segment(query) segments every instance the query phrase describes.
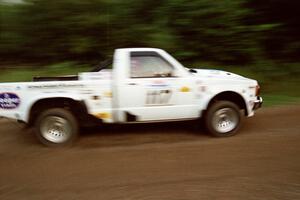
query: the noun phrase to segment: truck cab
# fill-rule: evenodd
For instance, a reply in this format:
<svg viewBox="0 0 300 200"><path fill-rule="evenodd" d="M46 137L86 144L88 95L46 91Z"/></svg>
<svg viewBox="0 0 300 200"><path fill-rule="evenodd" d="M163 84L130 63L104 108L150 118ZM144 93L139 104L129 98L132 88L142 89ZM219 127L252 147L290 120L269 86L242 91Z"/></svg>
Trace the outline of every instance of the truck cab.
<svg viewBox="0 0 300 200"><path fill-rule="evenodd" d="M196 90L196 79L177 61L163 50L155 49L119 49L115 55L113 77L117 77L113 82L113 92L117 97L113 99L115 108L118 108L115 114L115 120L119 122L138 121L152 121L189 119L194 118L199 116L199 108L195 94Z"/></svg>

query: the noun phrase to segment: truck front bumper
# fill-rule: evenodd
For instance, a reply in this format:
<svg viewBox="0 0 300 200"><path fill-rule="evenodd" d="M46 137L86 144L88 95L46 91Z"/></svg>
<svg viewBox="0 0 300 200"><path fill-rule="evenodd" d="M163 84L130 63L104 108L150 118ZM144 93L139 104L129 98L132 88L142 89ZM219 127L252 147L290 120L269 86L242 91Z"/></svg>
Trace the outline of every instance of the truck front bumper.
<svg viewBox="0 0 300 200"><path fill-rule="evenodd" d="M257 98L254 102L253 110L256 110L262 107L263 101L262 97L258 96L257 97Z"/></svg>

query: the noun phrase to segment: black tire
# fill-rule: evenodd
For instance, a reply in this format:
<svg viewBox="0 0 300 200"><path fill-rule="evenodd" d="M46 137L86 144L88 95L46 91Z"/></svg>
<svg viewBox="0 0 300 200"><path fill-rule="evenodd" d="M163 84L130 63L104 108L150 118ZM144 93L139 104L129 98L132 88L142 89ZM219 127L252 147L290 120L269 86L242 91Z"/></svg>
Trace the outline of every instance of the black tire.
<svg viewBox="0 0 300 200"><path fill-rule="evenodd" d="M54 147L58 147L70 145L73 141L77 138L79 130L79 126L77 120L71 112L65 109L61 108L53 108L44 111L39 115L35 123L35 132L37 137L41 143L47 146Z"/></svg>
<svg viewBox="0 0 300 200"><path fill-rule="evenodd" d="M235 135L240 128L242 124L243 120L243 116L239 107L235 104L229 101L217 101L211 105L208 109L205 115L204 120L205 126L209 133L216 137L226 137L230 136Z"/></svg>

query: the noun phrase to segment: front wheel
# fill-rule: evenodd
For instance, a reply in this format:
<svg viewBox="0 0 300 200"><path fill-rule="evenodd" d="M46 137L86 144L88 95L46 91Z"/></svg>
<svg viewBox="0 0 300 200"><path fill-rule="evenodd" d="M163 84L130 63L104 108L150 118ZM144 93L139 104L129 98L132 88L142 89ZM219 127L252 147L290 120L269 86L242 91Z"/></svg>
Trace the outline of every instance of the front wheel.
<svg viewBox="0 0 300 200"><path fill-rule="evenodd" d="M77 137L79 129L77 121L73 114L69 111L65 109L61 108L55 108L49 109L44 111L37 119L35 125L35 132L37 137L44 145L49 146L65 146L69 144Z"/></svg>
<svg viewBox="0 0 300 200"><path fill-rule="evenodd" d="M217 101L211 106L209 108L205 116L205 125L207 129L213 136L220 137L232 136L233 135L237 132L241 125L243 120L243 117L238 106L235 104L231 102L227 101Z"/></svg>

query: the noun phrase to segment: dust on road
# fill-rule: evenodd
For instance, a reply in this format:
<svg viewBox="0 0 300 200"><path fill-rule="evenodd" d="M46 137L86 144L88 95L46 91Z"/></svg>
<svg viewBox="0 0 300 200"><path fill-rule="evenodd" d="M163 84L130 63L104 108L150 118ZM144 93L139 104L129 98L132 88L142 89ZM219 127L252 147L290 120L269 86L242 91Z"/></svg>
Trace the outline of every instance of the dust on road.
<svg viewBox="0 0 300 200"><path fill-rule="evenodd" d="M256 116L245 120L245 124L237 136L226 138L213 138L196 129L192 123L180 123L106 127L95 130L84 130L79 139L72 148L62 149L52 149L41 146L32 133L18 124L5 120L0 121L0 199L65 199L118 199L159 200L182 199L186 200L215 199L300 199L300 105L265 108L258 111Z"/></svg>

